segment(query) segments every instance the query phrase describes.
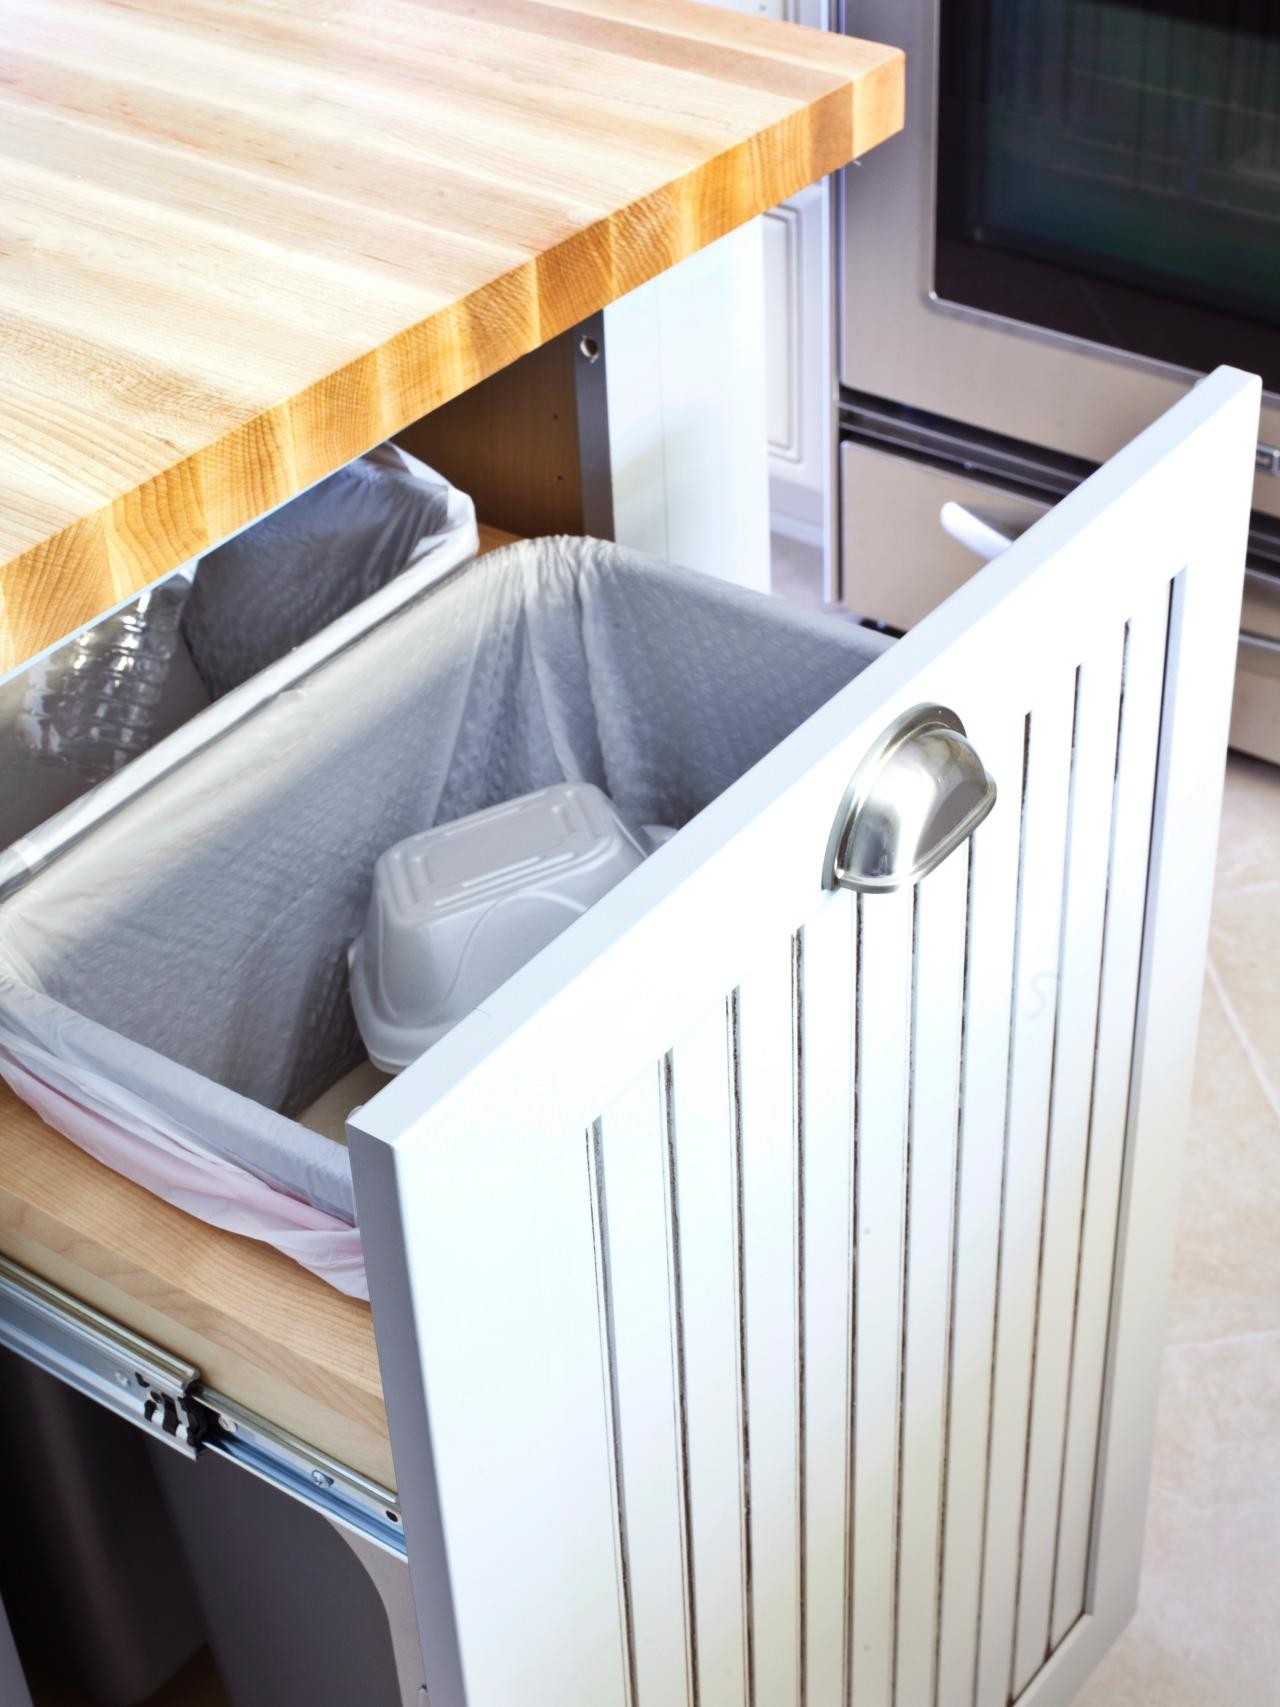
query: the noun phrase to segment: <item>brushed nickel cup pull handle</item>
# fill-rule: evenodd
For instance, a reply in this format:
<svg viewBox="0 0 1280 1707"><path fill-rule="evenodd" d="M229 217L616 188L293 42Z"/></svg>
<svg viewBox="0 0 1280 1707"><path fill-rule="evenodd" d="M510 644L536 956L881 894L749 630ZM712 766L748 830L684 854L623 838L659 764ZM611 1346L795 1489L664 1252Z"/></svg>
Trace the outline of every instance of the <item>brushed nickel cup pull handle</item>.
<svg viewBox="0 0 1280 1707"><path fill-rule="evenodd" d="M925 704L909 709L884 731L860 763L842 801L828 843L824 884L869 893L890 891L913 884L935 868L970 836L995 805L997 787L973 748L957 715L943 706Z"/></svg>

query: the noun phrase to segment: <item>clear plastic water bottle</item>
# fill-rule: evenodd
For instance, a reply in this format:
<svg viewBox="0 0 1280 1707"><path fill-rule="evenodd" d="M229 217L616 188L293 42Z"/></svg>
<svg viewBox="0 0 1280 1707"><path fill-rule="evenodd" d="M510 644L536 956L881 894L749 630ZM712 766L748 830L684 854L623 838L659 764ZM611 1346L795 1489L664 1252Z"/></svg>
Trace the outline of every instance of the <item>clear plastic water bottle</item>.
<svg viewBox="0 0 1280 1707"><path fill-rule="evenodd" d="M71 770L88 784L109 777L152 744L157 709L165 690L178 641L180 616L191 585L185 577L174 576L144 594L130 606L90 628L31 669L13 732L21 746L41 761Z"/></svg>

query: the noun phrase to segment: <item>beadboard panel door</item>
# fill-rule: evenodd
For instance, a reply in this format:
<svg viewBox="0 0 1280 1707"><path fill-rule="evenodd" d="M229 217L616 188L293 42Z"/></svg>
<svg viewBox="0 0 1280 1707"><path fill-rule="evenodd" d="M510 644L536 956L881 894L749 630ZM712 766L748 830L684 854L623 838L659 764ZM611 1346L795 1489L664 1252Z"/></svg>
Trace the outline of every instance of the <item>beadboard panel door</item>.
<svg viewBox="0 0 1280 1707"><path fill-rule="evenodd" d="M432 1707L671 1707L1063 1707L1131 1614L1136 1595L1178 1174L1207 927L1258 403L1256 380L1220 369L922 622L363 1110L349 1137ZM922 701L953 708L999 789L991 816L929 876L886 895L824 888L824 852L848 778L886 724Z"/></svg>

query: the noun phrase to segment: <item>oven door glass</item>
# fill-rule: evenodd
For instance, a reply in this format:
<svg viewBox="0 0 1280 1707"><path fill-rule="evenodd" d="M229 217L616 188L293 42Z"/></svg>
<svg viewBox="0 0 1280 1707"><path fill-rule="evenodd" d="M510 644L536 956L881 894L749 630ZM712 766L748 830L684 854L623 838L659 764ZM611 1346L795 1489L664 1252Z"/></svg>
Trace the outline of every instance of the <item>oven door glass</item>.
<svg viewBox="0 0 1280 1707"><path fill-rule="evenodd" d="M941 298L1201 371L1225 361L1261 373L1268 390L1280 392L1280 0L942 0L935 288Z"/></svg>

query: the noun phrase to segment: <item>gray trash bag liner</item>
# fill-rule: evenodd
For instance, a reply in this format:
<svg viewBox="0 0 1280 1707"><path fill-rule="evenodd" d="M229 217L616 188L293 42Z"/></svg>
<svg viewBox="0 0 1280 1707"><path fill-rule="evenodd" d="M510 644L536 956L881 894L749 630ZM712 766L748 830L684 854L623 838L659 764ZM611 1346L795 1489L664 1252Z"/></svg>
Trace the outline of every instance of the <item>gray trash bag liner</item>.
<svg viewBox="0 0 1280 1707"><path fill-rule="evenodd" d="M386 443L292 500L202 560L192 586L190 570L180 571L0 685L0 897L45 861L45 850L62 844L264 700L371 623L364 605L384 616L475 555L479 545L473 502L441 476L393 443Z"/></svg>
<svg viewBox="0 0 1280 1707"><path fill-rule="evenodd" d="M325 479L201 559L183 615L181 632L209 695L218 699L306 640L411 566L447 555L449 567L474 555L478 544L473 501L396 444L388 441Z"/></svg>
<svg viewBox="0 0 1280 1707"><path fill-rule="evenodd" d="M282 1194L350 1224L354 1206L346 1149L291 1119L364 1057L346 989L346 946L363 925L377 855L404 836L564 779L598 784L634 823L683 825L872 661L890 642L877 634L595 541L563 538L521 543L477 560L394 613L97 826L0 907L0 1067L22 1095L21 1065L46 1078L49 1064L118 1123L159 1127Z"/></svg>

